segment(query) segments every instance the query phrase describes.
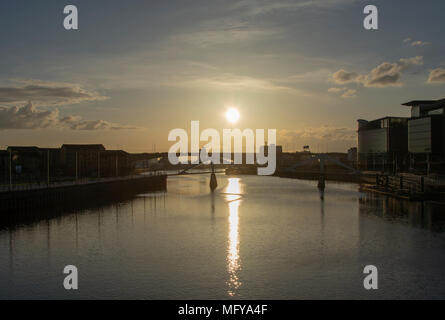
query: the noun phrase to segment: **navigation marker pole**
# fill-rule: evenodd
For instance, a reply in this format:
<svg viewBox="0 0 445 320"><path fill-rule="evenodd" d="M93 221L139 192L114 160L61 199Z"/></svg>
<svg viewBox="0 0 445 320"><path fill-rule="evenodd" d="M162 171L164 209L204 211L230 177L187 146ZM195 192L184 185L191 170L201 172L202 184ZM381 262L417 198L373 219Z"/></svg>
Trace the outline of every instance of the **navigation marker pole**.
<svg viewBox="0 0 445 320"><path fill-rule="evenodd" d="M210 185L211 192L215 192L214 191L217 187L217 181L215 173L214 166L213 162L211 162L212 172L211 174Z"/></svg>

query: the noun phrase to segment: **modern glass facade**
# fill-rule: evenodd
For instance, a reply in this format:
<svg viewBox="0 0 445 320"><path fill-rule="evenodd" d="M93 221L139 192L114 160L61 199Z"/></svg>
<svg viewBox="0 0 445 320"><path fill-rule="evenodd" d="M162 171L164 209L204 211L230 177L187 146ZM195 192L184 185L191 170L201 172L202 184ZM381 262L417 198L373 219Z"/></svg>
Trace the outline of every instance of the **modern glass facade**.
<svg viewBox="0 0 445 320"><path fill-rule="evenodd" d="M443 153L442 146L442 133L443 129L442 127L443 117L439 115L432 115L427 117L417 119L413 119L409 121L408 126L408 149L410 153L418 154L421 153L440 154Z"/></svg>
<svg viewBox="0 0 445 320"><path fill-rule="evenodd" d="M358 154L365 154L386 153L388 150L388 132L387 128L378 128L380 129L367 130L363 130L359 131L358 138Z"/></svg>
<svg viewBox="0 0 445 320"><path fill-rule="evenodd" d="M432 138L431 117L426 118L422 118L409 121L408 128L408 134L409 138L408 143L408 148L410 153L432 153Z"/></svg>
<svg viewBox="0 0 445 320"><path fill-rule="evenodd" d="M358 139L358 155L359 167L364 170L390 170L395 167L399 167L405 159L408 153L407 140L407 124L408 118L388 117L367 122L363 120L359 120Z"/></svg>

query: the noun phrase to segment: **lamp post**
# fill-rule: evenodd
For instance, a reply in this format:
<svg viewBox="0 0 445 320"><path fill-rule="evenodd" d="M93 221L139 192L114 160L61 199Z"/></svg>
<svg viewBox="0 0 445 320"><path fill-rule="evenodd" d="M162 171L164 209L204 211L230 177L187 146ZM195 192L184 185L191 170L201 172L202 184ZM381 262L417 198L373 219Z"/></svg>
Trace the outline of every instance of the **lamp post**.
<svg viewBox="0 0 445 320"><path fill-rule="evenodd" d="M10 180L9 187L10 185L10 190L12 190L12 151L13 150L9 149L9 176Z"/></svg>
<svg viewBox="0 0 445 320"><path fill-rule="evenodd" d="M76 168L75 166L76 181L77 183L78 177L78 154L76 151L75 156L75 162Z"/></svg>
<svg viewBox="0 0 445 320"><path fill-rule="evenodd" d="M49 187L50 181L50 151L48 148L47 153L47 184Z"/></svg>
<svg viewBox="0 0 445 320"><path fill-rule="evenodd" d="M115 162L116 168L116 177L118 177L118 154L116 154L116 164Z"/></svg>

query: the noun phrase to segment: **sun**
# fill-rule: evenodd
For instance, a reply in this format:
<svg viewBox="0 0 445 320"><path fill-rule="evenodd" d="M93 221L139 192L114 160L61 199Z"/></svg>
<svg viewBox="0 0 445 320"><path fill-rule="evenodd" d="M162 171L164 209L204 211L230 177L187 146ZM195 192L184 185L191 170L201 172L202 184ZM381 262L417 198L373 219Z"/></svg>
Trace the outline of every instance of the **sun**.
<svg viewBox="0 0 445 320"><path fill-rule="evenodd" d="M230 123L234 124L239 121L240 115L239 111L235 108L229 108L226 112L226 118Z"/></svg>

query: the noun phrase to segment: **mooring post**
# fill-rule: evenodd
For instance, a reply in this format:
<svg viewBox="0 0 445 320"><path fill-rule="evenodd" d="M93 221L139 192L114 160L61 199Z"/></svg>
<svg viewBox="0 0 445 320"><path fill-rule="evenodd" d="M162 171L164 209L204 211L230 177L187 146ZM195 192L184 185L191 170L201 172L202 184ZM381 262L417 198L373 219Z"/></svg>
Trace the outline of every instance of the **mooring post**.
<svg viewBox="0 0 445 320"><path fill-rule="evenodd" d="M217 181L215 173L214 166L213 162L211 162L212 174L211 172L210 187L211 191L214 192L214 191L217 187Z"/></svg>
<svg viewBox="0 0 445 320"><path fill-rule="evenodd" d="M422 175L420 180L421 186L421 192L424 193L425 191L424 177Z"/></svg>
<svg viewBox="0 0 445 320"><path fill-rule="evenodd" d="M403 176L400 176L400 189L403 189Z"/></svg>

